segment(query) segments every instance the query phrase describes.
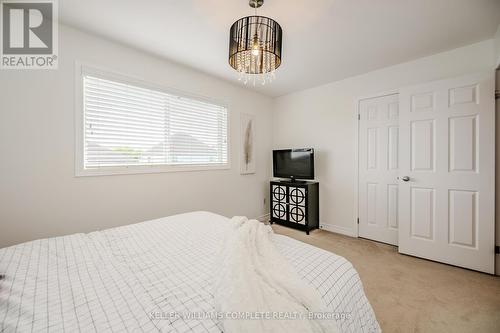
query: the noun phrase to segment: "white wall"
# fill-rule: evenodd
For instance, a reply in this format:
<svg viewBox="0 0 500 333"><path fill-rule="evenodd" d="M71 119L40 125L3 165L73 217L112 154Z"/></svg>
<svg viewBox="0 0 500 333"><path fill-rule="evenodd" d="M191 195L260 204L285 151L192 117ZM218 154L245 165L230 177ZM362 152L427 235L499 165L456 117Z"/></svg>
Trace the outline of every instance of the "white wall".
<svg viewBox="0 0 500 333"><path fill-rule="evenodd" d="M354 186L355 181L354 120L355 101L358 97L395 89L402 86L491 69L500 57L500 33L495 39L483 42L288 95L273 100L248 90L187 68L67 27L61 26L60 31L60 63L57 71L0 71L0 222L0 247L38 238L107 228L197 209L211 210L228 216L235 215L260 216L268 210L263 201L267 197L271 148L316 147L316 172L320 185L321 222L332 231L356 234ZM74 178L74 60L93 64L161 85L225 101L231 106L231 170ZM258 121L257 138L258 166L256 175L239 176L238 156L239 116L240 112L255 113Z"/></svg>
<svg viewBox="0 0 500 333"><path fill-rule="evenodd" d="M0 247L38 238L78 232L84 232L137 222L192 210L209 210L229 216L237 214L255 217L264 214L266 210L263 202L268 190L271 143L271 100L248 90L126 47L62 26L60 30L59 70L49 71L0 71ZM229 170L74 178L74 84L75 60L90 63L157 84L224 101L230 106L231 166ZM257 174L240 176L238 163L239 117L240 112L257 114Z"/></svg>
<svg viewBox="0 0 500 333"><path fill-rule="evenodd" d="M495 56L496 66L497 68L500 67L500 24L494 36L495 52Z"/></svg>
<svg viewBox="0 0 500 333"><path fill-rule="evenodd" d="M496 246L500 246L500 100L497 99L495 102L496 112L496 149L496 166L495 191L496 195L495 199L496 203L496 225L495 242ZM496 69L496 83L495 89L500 91L500 69ZM496 253L496 274L500 276L500 255Z"/></svg>
<svg viewBox="0 0 500 333"><path fill-rule="evenodd" d="M354 116L356 98L397 89L404 86L481 71L494 69L494 44L492 39L479 43L379 70L362 75L284 96L275 100L273 116L273 144L274 148L301 147L315 147L317 154L316 160L317 164L316 172L320 185L320 221L326 229L357 236L355 201L355 136L356 120Z"/></svg>

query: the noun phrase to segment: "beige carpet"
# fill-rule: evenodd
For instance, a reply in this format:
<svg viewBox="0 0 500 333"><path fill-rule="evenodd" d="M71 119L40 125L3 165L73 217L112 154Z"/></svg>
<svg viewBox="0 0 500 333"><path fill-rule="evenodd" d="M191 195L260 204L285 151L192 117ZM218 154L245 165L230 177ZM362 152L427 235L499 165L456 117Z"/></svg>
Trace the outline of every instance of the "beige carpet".
<svg viewBox="0 0 500 333"><path fill-rule="evenodd" d="M373 307L383 332L500 332L500 278L443 264L398 254L396 247L371 241L353 238L319 230L314 231L308 236L303 232L276 225L272 225L276 233L285 235L335 253L344 257L353 263L360 275L368 298Z"/></svg>

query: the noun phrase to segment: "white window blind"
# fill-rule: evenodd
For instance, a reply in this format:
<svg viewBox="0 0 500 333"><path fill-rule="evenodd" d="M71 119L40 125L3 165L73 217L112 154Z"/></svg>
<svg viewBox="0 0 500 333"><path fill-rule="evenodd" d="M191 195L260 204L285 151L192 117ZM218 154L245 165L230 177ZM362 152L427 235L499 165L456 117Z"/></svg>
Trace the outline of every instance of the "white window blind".
<svg viewBox="0 0 500 333"><path fill-rule="evenodd" d="M158 90L154 90L90 75L84 75L83 80L84 137L83 154L84 169L96 169L139 166L183 165L194 166L226 165L228 161L227 125L228 121L227 108L201 100L178 96Z"/></svg>

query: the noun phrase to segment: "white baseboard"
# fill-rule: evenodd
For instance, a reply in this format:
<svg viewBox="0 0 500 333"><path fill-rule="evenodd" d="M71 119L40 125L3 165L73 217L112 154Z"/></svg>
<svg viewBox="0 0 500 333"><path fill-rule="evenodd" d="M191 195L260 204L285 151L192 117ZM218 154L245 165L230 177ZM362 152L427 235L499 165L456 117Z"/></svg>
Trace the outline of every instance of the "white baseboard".
<svg viewBox="0 0 500 333"><path fill-rule="evenodd" d="M348 236L357 238L358 236L356 231L350 228L335 225L323 223L320 223L320 229ZM254 218L257 220L264 223L268 223L270 218L270 213L268 213L261 216Z"/></svg>
<svg viewBox="0 0 500 333"><path fill-rule="evenodd" d="M320 229L340 234L352 237L356 237L357 238L358 236L356 231L350 228L334 225L332 224L320 223Z"/></svg>
<svg viewBox="0 0 500 333"><path fill-rule="evenodd" d="M499 276L500 276L500 254L496 254L495 256L496 264L496 272L495 274Z"/></svg>
<svg viewBox="0 0 500 333"><path fill-rule="evenodd" d="M265 214L261 216L254 218L257 220L261 222L266 223L269 221L270 214L268 213L266 214Z"/></svg>

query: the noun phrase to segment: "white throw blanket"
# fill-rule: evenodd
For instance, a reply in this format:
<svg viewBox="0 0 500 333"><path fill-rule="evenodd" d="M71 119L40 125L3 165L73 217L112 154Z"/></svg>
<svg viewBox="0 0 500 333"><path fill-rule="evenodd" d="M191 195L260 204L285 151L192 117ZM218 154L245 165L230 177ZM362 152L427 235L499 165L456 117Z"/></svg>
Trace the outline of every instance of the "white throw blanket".
<svg viewBox="0 0 500 333"><path fill-rule="evenodd" d="M221 257L222 262L215 289L216 309L223 314L230 313L234 318L223 317L224 333L282 332L338 332L337 325L334 319L317 320L308 318L309 313L319 313L332 312L324 304L316 289L308 284L299 277L286 260L276 249L271 240L273 233L271 227L255 220L249 220L244 217L234 217L231 221L234 226L224 245Z"/></svg>

